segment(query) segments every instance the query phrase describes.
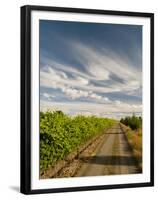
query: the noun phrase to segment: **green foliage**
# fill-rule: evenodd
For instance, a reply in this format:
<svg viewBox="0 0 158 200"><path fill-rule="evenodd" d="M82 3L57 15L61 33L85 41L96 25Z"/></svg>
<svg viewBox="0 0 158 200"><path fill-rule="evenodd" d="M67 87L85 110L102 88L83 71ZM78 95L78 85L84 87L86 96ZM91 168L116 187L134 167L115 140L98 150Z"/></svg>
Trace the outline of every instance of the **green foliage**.
<svg viewBox="0 0 158 200"><path fill-rule="evenodd" d="M120 122L126 125L127 126L128 126L133 130L137 129L142 127L142 118L140 117L138 117L134 115L131 117L126 117L121 119Z"/></svg>
<svg viewBox="0 0 158 200"><path fill-rule="evenodd" d="M58 160L62 159L68 154L73 151L80 145L87 141L89 139L97 134L113 125L115 122L114 120L105 118L99 118L94 116L88 117L83 116L79 115L75 117L72 118L66 115L61 111L57 111L55 112L47 112L45 113L41 112L40 115L40 170L41 172L46 169L50 166L54 165Z"/></svg>

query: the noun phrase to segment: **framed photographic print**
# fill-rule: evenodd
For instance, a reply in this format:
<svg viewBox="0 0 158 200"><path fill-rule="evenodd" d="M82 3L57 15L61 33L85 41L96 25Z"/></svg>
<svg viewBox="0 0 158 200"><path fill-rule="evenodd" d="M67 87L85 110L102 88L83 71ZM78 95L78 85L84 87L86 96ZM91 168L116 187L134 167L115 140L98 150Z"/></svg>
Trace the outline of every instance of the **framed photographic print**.
<svg viewBox="0 0 158 200"><path fill-rule="evenodd" d="M154 13L115 11L70 8L37 6L22 6L21 11L21 192L25 194L93 190L119 188L154 186Z"/></svg>

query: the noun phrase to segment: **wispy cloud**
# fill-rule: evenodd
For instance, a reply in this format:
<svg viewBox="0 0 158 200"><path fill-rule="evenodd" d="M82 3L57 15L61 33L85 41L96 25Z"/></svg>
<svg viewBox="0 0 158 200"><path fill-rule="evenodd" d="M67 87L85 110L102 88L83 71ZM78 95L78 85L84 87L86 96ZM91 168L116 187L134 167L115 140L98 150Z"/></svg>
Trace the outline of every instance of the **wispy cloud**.
<svg viewBox="0 0 158 200"><path fill-rule="evenodd" d="M41 71L40 76L41 77L40 80L41 86L47 87L55 89L59 89L66 95L72 99L77 99L81 97L83 97L95 100L106 102L108 101L108 99L107 97L103 97L100 95L98 95L91 90L87 90L87 87L85 88L86 84L88 87L88 84L89 80L79 76L75 75L75 78L69 79L65 72L55 70L50 67L47 68L48 71ZM50 98L51 95L44 93L43 96ZM81 88L85 89L84 90L79 89Z"/></svg>
<svg viewBox="0 0 158 200"><path fill-rule="evenodd" d="M119 104L116 102L111 102L107 105L105 105L98 103L92 103L80 102L74 101L73 103L67 102L53 102L55 101L50 102L41 100L41 109L42 111L53 110L51 111L57 110L61 110L65 112L66 113L70 113L74 115L79 114L88 114L88 113L92 115L103 116L107 117L112 116L115 118L121 117L126 115L130 115L133 113L135 113L141 115L142 109L142 105L137 105L129 104L121 102Z"/></svg>
<svg viewBox="0 0 158 200"><path fill-rule="evenodd" d="M114 52L109 49L105 49L103 46L100 50L94 48L90 48L80 43L73 42L69 42L72 46L74 54L73 56L77 55L76 56L76 60L77 59L82 63L86 70L88 74L89 74L97 80L104 80L110 79L109 75L112 74L117 75L115 76L123 80L127 84L119 84L118 87L121 87L122 90L129 91L139 88L141 85L141 71L139 67L135 68L135 66L133 66L131 62L127 62L129 61L124 57L121 57ZM116 83L118 84L117 80Z"/></svg>
<svg viewBox="0 0 158 200"><path fill-rule="evenodd" d="M112 54L108 56L102 53L98 53L97 50L93 50L89 49L83 45L79 49L81 50L77 54L79 45L75 45L73 48L76 53L81 61L83 66L87 72L79 71L76 66L69 66L59 63L47 58L45 58L47 65L42 68L44 71L41 70L40 77L41 75L41 85L48 87L59 87L65 85L80 88L87 90L91 90L97 92L105 92L103 93L110 92L123 91L129 93L129 94L137 90L142 87L141 84L141 72L136 70L135 68L120 60L116 55L115 59ZM90 82L94 80L96 81L104 81L101 87L96 86ZM109 74L114 74L117 78L112 80ZM83 62L82 58L87 57L87 61ZM107 86L107 82L111 80L111 84ZM118 82L117 79L120 79L121 79L123 83ZM71 79L68 74L74 75ZM76 46L77 46L77 53L76 50Z"/></svg>
<svg viewBox="0 0 158 200"><path fill-rule="evenodd" d="M135 102L129 99L122 100L115 98L111 99L108 95L112 93L114 97L118 92L128 95L132 97L141 97L142 85L142 77L141 66L135 66L141 64L132 61L124 55L120 54L119 49L113 49L109 48L105 45L98 46L96 45L87 45L80 41L66 38L64 42L63 38L62 41L67 48L64 50L71 52L72 57L75 62L68 63L61 59L56 59L52 56L48 56L41 54L42 61L40 64L40 87L44 88L41 97L41 107L45 109L47 107L58 107L69 114L73 109L73 112L80 112L91 113L99 115L107 115L104 113L129 113L136 112L140 113L142 110L141 102ZM56 96L56 90L67 98L67 102L58 102L54 101ZM49 89L55 92L46 93L44 89ZM141 52L138 48L138 57L141 57Z"/></svg>

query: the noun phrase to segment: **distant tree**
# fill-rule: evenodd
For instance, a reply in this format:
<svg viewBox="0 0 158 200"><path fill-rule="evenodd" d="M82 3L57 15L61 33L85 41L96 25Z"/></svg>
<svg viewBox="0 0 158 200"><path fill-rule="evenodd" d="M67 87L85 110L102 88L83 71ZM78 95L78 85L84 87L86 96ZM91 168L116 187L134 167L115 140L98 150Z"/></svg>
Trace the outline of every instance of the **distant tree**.
<svg viewBox="0 0 158 200"><path fill-rule="evenodd" d="M121 117L120 122L124 124L124 119L122 118Z"/></svg>
<svg viewBox="0 0 158 200"><path fill-rule="evenodd" d="M56 113L60 115L63 115L64 117L64 113L60 110L57 110Z"/></svg>
<svg viewBox="0 0 158 200"><path fill-rule="evenodd" d="M121 118L120 122L126 125L127 126L128 126L133 130L140 128L141 128L142 124L142 117L138 117L134 115L136 114L133 114L132 117L129 117Z"/></svg>

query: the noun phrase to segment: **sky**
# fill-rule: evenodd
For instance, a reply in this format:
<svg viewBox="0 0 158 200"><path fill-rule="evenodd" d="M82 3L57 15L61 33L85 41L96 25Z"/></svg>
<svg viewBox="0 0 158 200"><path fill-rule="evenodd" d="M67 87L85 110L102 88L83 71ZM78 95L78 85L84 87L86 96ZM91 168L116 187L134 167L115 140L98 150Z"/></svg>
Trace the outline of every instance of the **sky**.
<svg viewBox="0 0 158 200"><path fill-rule="evenodd" d="M40 110L44 111L48 110L62 110L65 114L74 115L80 114L85 115L93 115L120 119L122 117L131 115L134 113L137 115L141 115L142 111L142 26L136 25L130 25L108 24L98 23L76 22L60 21L44 20L40 20L40 104Z"/></svg>

